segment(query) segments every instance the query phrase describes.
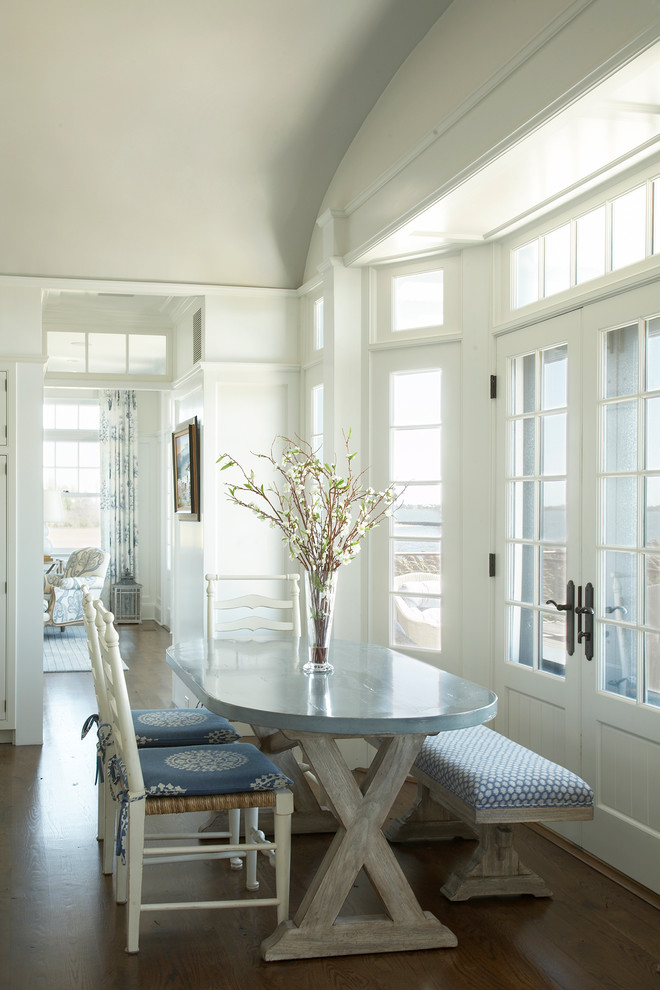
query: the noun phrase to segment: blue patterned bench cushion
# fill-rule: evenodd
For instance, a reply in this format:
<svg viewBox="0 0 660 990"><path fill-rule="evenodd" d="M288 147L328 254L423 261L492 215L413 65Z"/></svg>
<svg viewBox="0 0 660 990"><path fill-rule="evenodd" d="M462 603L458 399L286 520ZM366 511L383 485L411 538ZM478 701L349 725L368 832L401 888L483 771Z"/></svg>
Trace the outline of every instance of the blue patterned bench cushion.
<svg viewBox="0 0 660 990"><path fill-rule="evenodd" d="M220 746L188 746L181 748L158 747L139 751L146 792L149 796L224 794L254 791L279 790L290 786L293 782L273 763L252 744L239 742Z"/></svg>
<svg viewBox="0 0 660 990"><path fill-rule="evenodd" d="M203 707L190 708L133 710L132 714L138 748L147 747L177 746L230 743L239 739L240 735L229 721Z"/></svg>
<svg viewBox="0 0 660 990"><path fill-rule="evenodd" d="M413 766L478 812L487 809L574 807L593 807L593 790L579 776L512 741L484 725L474 727L440 733L426 739Z"/></svg>

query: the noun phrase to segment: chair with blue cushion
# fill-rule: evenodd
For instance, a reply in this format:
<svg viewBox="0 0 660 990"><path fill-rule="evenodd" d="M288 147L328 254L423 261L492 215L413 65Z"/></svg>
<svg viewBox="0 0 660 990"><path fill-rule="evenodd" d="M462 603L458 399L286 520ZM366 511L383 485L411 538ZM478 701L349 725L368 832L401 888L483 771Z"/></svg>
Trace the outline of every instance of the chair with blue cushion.
<svg viewBox="0 0 660 990"><path fill-rule="evenodd" d="M143 748L173 746L223 744L240 740L240 735L228 720L202 707L190 709L161 709L131 710L137 746ZM90 589L83 585L83 613L99 715L89 717L83 728L83 735L94 725L110 725L110 716L103 675L97 625L97 614ZM97 837L104 842L102 865L104 875L113 873L115 826L115 810L109 789L103 733L98 731L97 751L98 817ZM229 830L233 841L238 841L240 825L240 809L232 809L229 816ZM242 860L237 858L231 863L234 869L242 868Z"/></svg>
<svg viewBox="0 0 660 990"><path fill-rule="evenodd" d="M98 639L110 721L107 743L107 767L115 800L121 806L117 839L121 859L127 865L127 952L139 952L139 925L141 912L191 908L276 907L278 924L288 919L291 817L294 805L288 778L257 748L247 743L208 744L177 747L161 746L138 750L113 615L96 601ZM143 867L151 864L238 857L247 857L246 886L249 892L257 889L257 852L263 852L275 868L275 896L231 898L209 901L142 902ZM221 811L230 808L246 809L246 843L216 842L228 833L203 833L203 844L195 833L184 837L185 846L172 845L182 834L145 833L145 816L205 811ZM275 840L269 843L253 824L259 808L274 808ZM152 848L151 842L168 842L165 849ZM176 872L171 881L176 885Z"/></svg>

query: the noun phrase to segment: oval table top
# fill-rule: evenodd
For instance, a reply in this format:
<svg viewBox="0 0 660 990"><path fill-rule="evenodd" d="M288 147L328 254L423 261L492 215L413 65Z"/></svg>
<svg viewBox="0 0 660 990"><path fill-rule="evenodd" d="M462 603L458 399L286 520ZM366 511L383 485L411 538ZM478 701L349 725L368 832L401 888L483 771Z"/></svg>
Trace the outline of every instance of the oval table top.
<svg viewBox="0 0 660 990"><path fill-rule="evenodd" d="M234 720L285 730L348 736L426 734L472 726L489 721L497 714L497 696L489 689L391 649L371 644L332 640L331 649L332 672L307 674L302 668L308 657L307 639L256 633L246 636L225 635L212 640L198 639L174 644L166 650L168 664L210 710Z"/></svg>

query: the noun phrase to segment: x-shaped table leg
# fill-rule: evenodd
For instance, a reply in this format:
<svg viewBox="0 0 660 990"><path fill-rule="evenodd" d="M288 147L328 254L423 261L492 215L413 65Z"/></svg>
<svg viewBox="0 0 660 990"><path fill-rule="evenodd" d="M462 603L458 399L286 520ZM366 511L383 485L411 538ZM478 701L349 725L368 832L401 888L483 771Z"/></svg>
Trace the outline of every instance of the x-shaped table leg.
<svg viewBox="0 0 660 990"><path fill-rule="evenodd" d="M319 734L297 734L340 825L324 858L293 920L281 924L272 935L262 943L262 955L267 960L436 948L456 945L456 937L430 913L422 911L381 830L383 824L423 742L424 735L394 736L382 740L362 788L358 786L333 737ZM338 916L359 872L363 867L385 908L386 916Z"/></svg>

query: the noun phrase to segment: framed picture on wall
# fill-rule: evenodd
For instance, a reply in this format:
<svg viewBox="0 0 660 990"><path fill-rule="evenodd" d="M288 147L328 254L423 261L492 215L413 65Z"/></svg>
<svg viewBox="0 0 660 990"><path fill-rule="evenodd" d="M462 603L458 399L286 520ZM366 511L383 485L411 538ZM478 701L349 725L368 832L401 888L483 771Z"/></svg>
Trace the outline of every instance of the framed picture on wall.
<svg viewBox="0 0 660 990"><path fill-rule="evenodd" d="M173 454L173 475L174 507L178 518L183 521L198 521L200 517L199 494L199 434L197 417L178 425L172 436Z"/></svg>

